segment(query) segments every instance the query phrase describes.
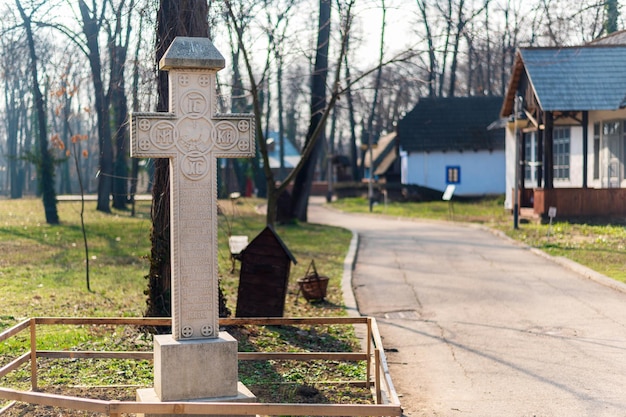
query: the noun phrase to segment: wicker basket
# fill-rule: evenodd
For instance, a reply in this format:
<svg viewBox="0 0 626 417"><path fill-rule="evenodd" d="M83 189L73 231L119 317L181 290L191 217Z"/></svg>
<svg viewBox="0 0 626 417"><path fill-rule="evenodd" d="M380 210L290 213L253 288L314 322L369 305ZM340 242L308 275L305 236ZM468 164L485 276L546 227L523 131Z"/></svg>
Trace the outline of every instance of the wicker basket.
<svg viewBox="0 0 626 417"><path fill-rule="evenodd" d="M329 278L325 276L320 276L317 271L313 259L303 278L298 279L299 291L307 301L320 301L325 299Z"/></svg>

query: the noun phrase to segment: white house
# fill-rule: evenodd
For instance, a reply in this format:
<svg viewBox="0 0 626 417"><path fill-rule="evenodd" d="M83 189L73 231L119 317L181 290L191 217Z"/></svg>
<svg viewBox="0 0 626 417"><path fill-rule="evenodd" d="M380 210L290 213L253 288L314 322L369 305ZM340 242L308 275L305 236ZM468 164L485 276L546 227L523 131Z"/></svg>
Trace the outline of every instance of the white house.
<svg viewBox="0 0 626 417"><path fill-rule="evenodd" d="M398 135L400 143L401 169L401 184L416 185L442 191L450 184L455 184L455 195L464 196L478 196L505 193L505 158L504 135L502 128L487 130L491 123L498 119L502 103L502 97L477 96L479 97L422 98L413 109L398 123Z"/></svg>

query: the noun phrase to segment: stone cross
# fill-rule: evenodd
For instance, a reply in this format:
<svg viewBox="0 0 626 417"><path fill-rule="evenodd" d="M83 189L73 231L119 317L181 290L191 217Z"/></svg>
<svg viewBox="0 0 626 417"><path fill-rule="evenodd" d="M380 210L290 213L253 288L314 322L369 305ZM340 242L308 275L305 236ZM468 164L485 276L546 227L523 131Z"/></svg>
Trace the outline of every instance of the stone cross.
<svg viewBox="0 0 626 417"><path fill-rule="evenodd" d="M131 113L131 157L169 158L170 188L170 201L172 308L172 337L177 340L218 338L219 327L217 247L217 211L216 158L238 158L254 156L255 132L253 114L216 114L216 73L225 67L225 60L208 38L176 37L159 63L160 70L169 70L169 113Z"/></svg>

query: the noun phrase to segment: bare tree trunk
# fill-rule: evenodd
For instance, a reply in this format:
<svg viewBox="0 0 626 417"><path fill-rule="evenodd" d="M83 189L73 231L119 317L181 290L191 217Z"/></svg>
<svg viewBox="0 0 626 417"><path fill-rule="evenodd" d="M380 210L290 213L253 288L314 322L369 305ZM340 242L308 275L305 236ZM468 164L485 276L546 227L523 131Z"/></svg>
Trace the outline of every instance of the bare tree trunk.
<svg viewBox="0 0 626 417"><path fill-rule="evenodd" d="M322 120L322 115L326 106L326 82L328 71L328 54L330 39L330 23L331 7L330 0L319 0L319 6L318 35L316 57L312 79L311 110L311 118L305 143L317 139L314 149L296 178L294 184L291 202L292 217L301 221L307 222L307 215L308 201L316 165L323 145L324 134L322 129L318 138L313 138L313 134Z"/></svg>
<svg viewBox="0 0 626 417"><path fill-rule="evenodd" d="M155 170L153 190L152 217L153 226L151 236L152 243L150 272L147 277L149 281L147 295L148 295L146 316L171 316L171 276L170 253L170 200L169 177L169 159L155 159ZM157 18L156 60L158 63L176 36L185 36L208 37L208 6L206 0L161 0ZM157 107L157 111L169 111L169 89L167 73L160 71L158 87L159 95ZM220 286L218 297L220 318L231 314L228 310Z"/></svg>
<svg viewBox="0 0 626 417"><path fill-rule="evenodd" d="M428 65L428 96L432 98L436 96L437 68L437 64L433 39L427 15L427 5L425 1L416 0L421 13L427 40L428 48L428 54L429 60Z"/></svg>
<svg viewBox="0 0 626 417"><path fill-rule="evenodd" d="M139 101L138 97L139 81L139 55L142 36L143 19L144 15L141 11L138 27L139 29L137 43L134 55L132 77L132 108L134 112L139 111ZM131 164L131 172L129 200L131 205L132 216L135 216L135 196L137 191L139 168L139 158L133 158Z"/></svg>
<svg viewBox="0 0 626 417"><path fill-rule="evenodd" d="M486 55L485 60L486 70L486 74L484 78L488 95L491 96L493 95L492 69L491 44L490 30L489 11L489 7L486 7L485 20L486 46Z"/></svg>
<svg viewBox="0 0 626 417"><path fill-rule="evenodd" d="M455 93L456 85L456 73L458 62L458 54L460 43L461 35L464 29L466 23L464 19L463 14L464 0L460 0L458 7L458 12L456 28L456 32L454 38L452 58L450 69L449 88L448 93L448 97L454 97Z"/></svg>
<svg viewBox="0 0 626 417"><path fill-rule="evenodd" d="M444 47L442 55L442 63L439 75L438 96L441 97L443 96L443 89L445 77L448 51L450 45L449 40L451 35L452 27L452 0L447 0L448 8L445 13L438 4L437 6L441 12L444 16L446 23L445 40Z"/></svg>
<svg viewBox="0 0 626 417"><path fill-rule="evenodd" d="M353 181L360 181L361 177L358 162L358 150L356 138L356 120L354 114L355 114L354 103L351 86L349 85L346 90L346 99L348 107L348 114L350 125L350 154L352 177ZM350 67L348 61L347 53L345 56L345 76L347 80L351 80Z"/></svg>
<svg viewBox="0 0 626 417"><path fill-rule="evenodd" d="M386 22L385 23L386 13L385 1L382 0L382 21L380 38L378 67L376 73L374 88L374 94L367 122L366 133L366 142L363 144L367 144L370 157L369 175L368 180L372 183L374 175L374 162L372 157L372 148L375 142L373 142L379 138L374 136L373 126L377 108L379 92L381 85L383 60L384 56L384 46ZM368 197L371 211L373 204L372 184L369 184Z"/></svg>
<svg viewBox="0 0 626 417"><path fill-rule="evenodd" d="M122 25L124 1L119 3L115 12L115 31L109 33L109 44L110 66L109 94L112 105L113 119L115 130L113 139L115 144L116 152L114 166L113 189L113 207L124 210L126 208L128 193L128 149L129 135L127 122L128 112L128 102L126 94L124 71L130 38L132 12L135 0L131 0L128 7L125 35L122 35Z"/></svg>
<svg viewBox="0 0 626 417"><path fill-rule="evenodd" d="M20 88L19 76L11 71L17 69L17 63L13 60L16 55L14 50L9 50L5 49L6 53L4 57L8 61L2 64L5 76L4 83L4 96L5 120L7 139L7 150L8 174L7 184L10 191L10 199L22 198L23 194L23 183L18 155L18 143L21 109L22 106L18 103L23 100ZM9 44L4 44L3 47L7 48Z"/></svg>
<svg viewBox="0 0 626 417"><path fill-rule="evenodd" d="M94 88L95 104L98 121L98 132L100 152L99 159L99 173L97 211L110 212L110 206L109 201L112 190L113 166L113 148L111 140L112 135L111 130L109 114L109 104L104 89L102 78L102 69L98 37L100 30L100 21L99 23L95 1L92 6L94 10L89 9L84 0L79 0L79 6L83 22L83 31L86 37L87 42L88 56ZM102 7L107 7L105 2Z"/></svg>
<svg viewBox="0 0 626 417"><path fill-rule="evenodd" d="M46 221L49 224L59 224L59 219L56 204L56 196L54 188L54 167L52 157L49 152L47 134L47 123L44 103L44 99L41 92L38 78L37 63L37 58L31 24L31 19L26 14L19 0L16 0L16 5L23 20L26 34L31 64L30 73L32 80L33 97L36 110L37 124L37 135L39 147L39 160L37 164L37 170L41 188Z"/></svg>

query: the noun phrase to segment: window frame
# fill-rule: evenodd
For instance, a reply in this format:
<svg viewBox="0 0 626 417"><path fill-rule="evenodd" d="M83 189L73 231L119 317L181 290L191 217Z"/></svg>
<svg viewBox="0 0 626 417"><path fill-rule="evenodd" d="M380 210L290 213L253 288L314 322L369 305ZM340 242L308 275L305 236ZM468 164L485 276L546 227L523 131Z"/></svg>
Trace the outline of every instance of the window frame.
<svg viewBox="0 0 626 417"><path fill-rule="evenodd" d="M553 130L553 142L552 146L553 150L553 179L560 181L570 181L571 147L571 126L555 126Z"/></svg>

